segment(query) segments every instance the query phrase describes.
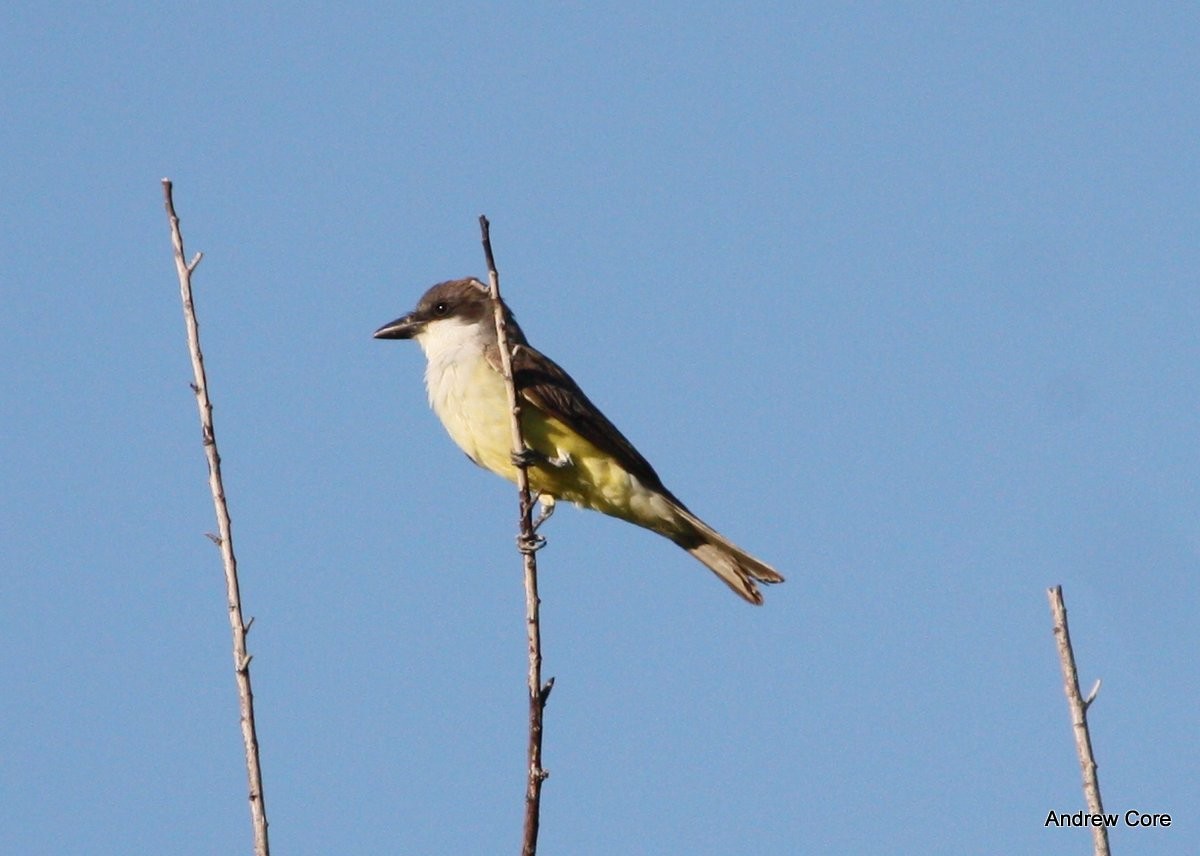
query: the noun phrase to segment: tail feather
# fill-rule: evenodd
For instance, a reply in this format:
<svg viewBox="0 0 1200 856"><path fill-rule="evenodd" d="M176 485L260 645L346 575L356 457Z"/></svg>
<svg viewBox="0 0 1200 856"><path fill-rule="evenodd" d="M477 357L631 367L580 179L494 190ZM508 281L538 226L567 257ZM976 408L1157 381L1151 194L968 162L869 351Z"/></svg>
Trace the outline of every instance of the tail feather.
<svg viewBox="0 0 1200 856"><path fill-rule="evenodd" d="M784 577L772 567L750 555L689 512L684 512L684 516L693 531L686 536L674 539L680 546L715 573L737 594L752 604L761 605L764 600L755 582L770 584L784 582Z"/></svg>

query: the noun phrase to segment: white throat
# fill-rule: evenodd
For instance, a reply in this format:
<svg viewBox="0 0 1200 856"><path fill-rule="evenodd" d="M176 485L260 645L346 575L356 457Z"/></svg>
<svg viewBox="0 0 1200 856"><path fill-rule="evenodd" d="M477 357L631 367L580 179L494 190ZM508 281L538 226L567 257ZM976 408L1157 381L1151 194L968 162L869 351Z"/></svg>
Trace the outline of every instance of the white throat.
<svg viewBox="0 0 1200 856"><path fill-rule="evenodd" d="M482 322L466 322L459 318L446 318L429 322L421 332L415 337L430 362L452 360L460 356L465 356L466 352L482 354L484 347L487 343L486 330Z"/></svg>
<svg viewBox="0 0 1200 856"><path fill-rule="evenodd" d="M430 404L444 422L446 408L450 400L461 398L469 393L465 387L477 378L477 372L484 367L484 350L490 339L482 322L466 322L457 317L431 321L416 338L427 359L425 378Z"/></svg>
<svg viewBox="0 0 1200 856"><path fill-rule="evenodd" d="M501 374L488 364L484 349L495 340L483 321L467 323L455 317L430 322L416 338L427 358L425 378L430 405L456 443L476 462L493 470L508 464L511 441L509 431L507 393Z"/></svg>

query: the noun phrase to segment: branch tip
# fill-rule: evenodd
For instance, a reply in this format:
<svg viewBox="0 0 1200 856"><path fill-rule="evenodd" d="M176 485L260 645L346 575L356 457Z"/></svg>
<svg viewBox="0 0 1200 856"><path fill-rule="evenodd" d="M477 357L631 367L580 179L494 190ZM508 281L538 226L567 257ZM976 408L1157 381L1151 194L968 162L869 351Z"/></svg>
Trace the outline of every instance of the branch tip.
<svg viewBox="0 0 1200 856"><path fill-rule="evenodd" d="M184 243L173 201L173 184L169 178L163 178L161 184L170 233L194 378L191 387L196 396L209 475L209 485L215 509L219 534L206 533L207 538L220 548L225 574L227 602L233 640L235 677L238 689L240 721L245 749L255 856L269 856L268 827L265 810L249 668L252 657L246 650L246 631L250 625L242 621L236 560L233 549L231 523L222 481L220 463L212 420L212 406L209 396L199 338L199 328L192 297L191 276L203 253L196 253L190 263L185 260Z"/></svg>
<svg viewBox="0 0 1200 856"><path fill-rule="evenodd" d="M1065 692L1067 699L1081 772L1084 794L1089 813L1095 816L1103 815L1103 805L1100 793L1096 762L1093 752L1087 719L1087 709L1098 693L1101 684L1098 679L1086 700L1081 696L1075 659L1070 637L1067 615L1061 586L1055 586L1047 591L1051 609ZM1095 826L1092 831L1095 856L1106 856L1110 853L1106 826Z"/></svg>

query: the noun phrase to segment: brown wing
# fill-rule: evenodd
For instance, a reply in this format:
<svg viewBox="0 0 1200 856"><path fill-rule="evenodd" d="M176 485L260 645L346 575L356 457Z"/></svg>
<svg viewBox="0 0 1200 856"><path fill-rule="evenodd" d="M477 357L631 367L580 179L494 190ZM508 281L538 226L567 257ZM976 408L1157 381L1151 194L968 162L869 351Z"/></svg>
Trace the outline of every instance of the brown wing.
<svg viewBox="0 0 1200 856"><path fill-rule="evenodd" d="M675 502L683 506L665 487L653 468L632 444L592 402L569 375L549 358L527 344L517 344L514 349L512 365L518 395L531 405L569 425L592 444L616 458L627 471L636 477L646 486L662 493Z"/></svg>

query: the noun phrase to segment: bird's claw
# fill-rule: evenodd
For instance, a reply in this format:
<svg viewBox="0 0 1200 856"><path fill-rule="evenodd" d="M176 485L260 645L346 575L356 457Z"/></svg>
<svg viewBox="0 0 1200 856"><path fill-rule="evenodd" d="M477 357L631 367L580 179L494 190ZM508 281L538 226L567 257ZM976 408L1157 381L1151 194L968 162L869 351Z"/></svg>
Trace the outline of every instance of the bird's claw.
<svg viewBox="0 0 1200 856"><path fill-rule="evenodd" d="M547 542L544 537L534 534L527 537L523 534L517 536L517 546L519 551L524 554L532 554L543 548Z"/></svg>
<svg viewBox="0 0 1200 856"><path fill-rule="evenodd" d="M545 459L543 455L530 447L526 446L522 451L511 453L511 459L515 466L526 468L541 463Z"/></svg>
<svg viewBox="0 0 1200 856"><path fill-rule="evenodd" d="M533 531L536 532L554 513L556 506L554 498L547 495L539 496L540 503L539 512L532 524Z"/></svg>

